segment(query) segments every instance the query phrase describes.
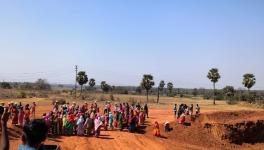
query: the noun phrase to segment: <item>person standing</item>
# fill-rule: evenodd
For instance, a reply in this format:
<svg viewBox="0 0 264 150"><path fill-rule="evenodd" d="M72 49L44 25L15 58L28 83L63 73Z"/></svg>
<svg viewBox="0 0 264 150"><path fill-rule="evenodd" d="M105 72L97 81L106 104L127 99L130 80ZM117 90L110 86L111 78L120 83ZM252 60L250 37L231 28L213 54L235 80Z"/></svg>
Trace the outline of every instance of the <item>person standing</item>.
<svg viewBox="0 0 264 150"><path fill-rule="evenodd" d="M174 115L176 118L177 116L177 104L174 104L174 109L173 107Z"/></svg>
<svg viewBox="0 0 264 150"><path fill-rule="evenodd" d="M24 118L24 110L23 106L20 106L19 111L18 117L19 121L18 122L20 126L23 126Z"/></svg>
<svg viewBox="0 0 264 150"><path fill-rule="evenodd" d="M148 111L148 107L146 103L144 106L145 115L146 113L147 117L148 119L149 117L148 116L149 112Z"/></svg>
<svg viewBox="0 0 264 150"><path fill-rule="evenodd" d="M33 102L31 108L32 117L35 119L35 116L36 104L37 103Z"/></svg>

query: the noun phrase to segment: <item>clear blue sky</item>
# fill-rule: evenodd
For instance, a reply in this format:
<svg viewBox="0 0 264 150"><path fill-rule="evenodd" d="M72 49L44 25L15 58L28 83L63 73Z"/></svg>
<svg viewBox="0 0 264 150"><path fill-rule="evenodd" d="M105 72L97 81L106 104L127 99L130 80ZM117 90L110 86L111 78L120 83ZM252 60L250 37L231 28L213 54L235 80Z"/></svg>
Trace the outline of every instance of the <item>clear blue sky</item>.
<svg viewBox="0 0 264 150"><path fill-rule="evenodd" d="M254 89L264 89L264 0L258 0L170 0L133 0L129 1L119 0L97 0L90 1L86 0L80 1L53 0L37 1L28 0L22 1L0 1L0 50L1 54L0 65L0 80L11 81L33 81L39 78L45 78L52 83L74 83L74 65L77 64L81 70L87 71L89 77L95 78L98 83L103 80L115 85L138 85L144 73L152 73L157 84L160 80L171 81L177 87L197 88L201 87L210 88L212 85L206 77L208 70L213 67L218 67L222 77L216 87L221 88L226 85L232 85L237 88L242 86L242 75L247 72L254 73L258 79Z"/></svg>

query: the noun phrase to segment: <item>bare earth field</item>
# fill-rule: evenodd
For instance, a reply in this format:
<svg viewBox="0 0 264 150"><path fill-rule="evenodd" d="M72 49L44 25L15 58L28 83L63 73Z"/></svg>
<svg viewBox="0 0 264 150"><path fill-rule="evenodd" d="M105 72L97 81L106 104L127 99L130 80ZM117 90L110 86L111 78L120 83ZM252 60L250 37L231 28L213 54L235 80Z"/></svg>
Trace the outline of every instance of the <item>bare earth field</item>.
<svg viewBox="0 0 264 150"><path fill-rule="evenodd" d="M122 149L159 150L169 150L173 149L182 150L188 149L189 150L224 149L255 150L259 150L263 149L264 145L263 137L253 137L252 132L261 132L263 133L261 120L264 120L264 112L263 110L239 104L235 105L228 105L223 101L216 101L217 105L212 105L212 101L200 99L191 99L173 98L161 97L161 104L150 103L150 118L148 118L143 129L145 130L141 133L129 133L126 131L102 131L100 138L90 137L80 137L74 136L68 137L64 136L56 137L50 137L46 140L45 144L58 144L64 150L85 150L89 149L93 150L102 149L112 150L117 149ZM186 121L192 124L188 126L178 124L174 118L172 108L174 103L199 104L201 108L201 116L193 122L190 122L188 116ZM30 99L21 99L13 100L18 102L21 101L23 105L27 103L31 104L34 100L37 102L37 116L40 117L45 112L51 111L51 100L43 98L32 98ZM16 149L21 142L20 138L22 130L9 124L10 142L11 150ZM160 125L162 137L154 137L152 134L152 127L155 121L158 121ZM165 121L169 121L173 130L168 133L164 133L162 125ZM117 95L124 100L132 97L143 101L146 97L138 96ZM239 134L243 135L245 139L240 138L237 142L231 139L241 137ZM0 100L0 102L6 102L11 101L8 99L6 100ZM246 140L252 138L257 142L252 142L252 140ZM81 105L84 101L77 101ZM97 102L102 106L104 102Z"/></svg>

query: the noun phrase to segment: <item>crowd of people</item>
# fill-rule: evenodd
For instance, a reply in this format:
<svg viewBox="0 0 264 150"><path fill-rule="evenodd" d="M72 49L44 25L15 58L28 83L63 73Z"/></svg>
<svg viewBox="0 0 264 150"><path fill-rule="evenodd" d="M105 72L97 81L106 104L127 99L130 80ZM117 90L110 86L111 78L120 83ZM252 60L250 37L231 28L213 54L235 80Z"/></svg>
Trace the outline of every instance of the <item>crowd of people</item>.
<svg viewBox="0 0 264 150"><path fill-rule="evenodd" d="M91 103L90 105L86 102L82 105L77 105L74 101L71 105L69 103L61 105L57 101L52 104L52 109L50 112L42 114L42 119L46 124L48 128L48 133L51 135L77 135L81 136L86 135L95 135L97 138L100 134L101 127L105 130L122 130L125 128L127 128L129 132L135 132L137 127L143 124L145 120L148 115L148 108L147 104L143 105L137 104L122 103L113 105L109 102L106 102L104 107L100 112L100 108L95 101L95 103ZM11 123L14 125L23 126L29 123L31 119L35 119L36 103L33 101L32 105L26 104L24 107L21 102L19 103L10 102L6 107L10 115ZM0 105L4 107L4 102Z"/></svg>
<svg viewBox="0 0 264 150"><path fill-rule="evenodd" d="M32 105L28 104L27 103L24 107L20 101L19 104L15 102L12 101L8 103L6 107L5 104L6 103L1 103L0 107L5 107L9 109L7 110L10 114L10 116L9 116L12 122L11 122L13 125L24 126L24 125L29 123L30 121L30 119L34 119L35 118L35 114L36 106L37 106L35 102L32 103Z"/></svg>
<svg viewBox="0 0 264 150"><path fill-rule="evenodd" d="M109 102L106 102L104 107L100 109L96 102L89 104L85 102L82 106L78 105L74 102L70 105L69 103L60 105L57 101L53 103L52 109L49 113L44 113L41 119L35 119L36 104L34 101L32 105L26 104L24 108L21 102L19 104L11 102L6 105L2 102L0 108L3 108L4 111L0 112L0 118L2 118L0 122L2 133L2 149L9 149L9 144L7 128L7 122L10 118L12 124L17 126L21 126L23 130L22 140L23 144L19 146L19 149L41 149L43 145L41 144L46 138L48 134L55 135L79 135L77 136L93 135L97 138L100 134L101 127L105 130L122 130L127 128L129 132L135 132L138 127L143 124L146 118L148 118L148 105L146 104L142 106L139 103L135 104L122 103L113 105Z"/></svg>
<svg viewBox="0 0 264 150"><path fill-rule="evenodd" d="M56 102L52 103L52 111L43 114L41 119L35 119L36 105L35 101L31 105L27 104L24 107L21 102L19 104L11 102L6 106L2 103L0 108L5 108L5 112L2 118L2 124L0 125L2 129L2 140L5 139L7 140L2 142L8 144L8 138L4 136L7 135L6 128L7 119L10 119L12 124L14 125L23 127L23 133L22 139L23 143L21 149L25 148L23 146L38 147L42 145L36 145L36 143L41 144L41 142L45 140L47 134L54 135L67 135L88 136L93 135L99 138L101 129L108 130L122 130L126 128L130 132L135 132L137 128L143 124L146 118L148 118L148 104L142 105L138 104L121 103L112 105L110 102L106 102L104 106L100 108L96 102L88 104L87 101L81 105L77 105L75 102L63 104L59 104L57 100ZM178 108L176 103L173 108L174 115L180 125L185 123L185 116L189 115L191 119L199 115L200 113L200 108L198 103L195 108L195 115L193 112L194 108L192 103L190 106L181 103ZM155 120L153 132L154 136L160 136L160 130L159 123ZM168 132L172 130L170 127L169 122L164 122L164 131ZM4 113L0 112L0 116Z"/></svg>
<svg viewBox="0 0 264 150"><path fill-rule="evenodd" d="M76 135L80 136L87 135L95 135L95 137L99 137L101 128L105 130L122 130L125 128L127 128L129 132L135 132L137 127L143 124L145 120L148 115L148 108L147 103L143 106L138 103L136 105L134 104L123 103L117 104L112 105L110 102L106 102L104 107L100 112L100 108L95 101L95 103L91 103L90 105L86 102L82 105L77 105L74 101L72 104L66 103L68 104L59 105L57 101L53 105L53 109L49 112L43 114L42 118L45 122L48 127L49 134L56 135Z"/></svg>
<svg viewBox="0 0 264 150"><path fill-rule="evenodd" d="M197 103L196 106L195 111L195 115L194 115L194 107L192 103L190 106L189 106L185 104L180 104L177 110L177 104L174 104L174 109L173 107L174 115L178 120L178 123L182 124L185 123L185 118L188 114L190 117L191 121L193 121L194 116L195 116L198 116L200 113L200 107Z"/></svg>
<svg viewBox="0 0 264 150"><path fill-rule="evenodd" d="M181 124L186 124L186 120L185 118L186 116L190 116L190 121L194 121L194 118L199 116L200 112L200 106L197 104L196 103L195 114L193 112L193 105L192 103L189 107L187 104L180 104L177 110L177 104L174 104L173 110L174 114L174 116L180 125ZM161 136L160 130L160 126L158 122L156 121L154 122L153 131L153 135L159 137ZM164 128L164 133L169 132L174 129L170 126L170 125L169 121L167 121L163 124Z"/></svg>

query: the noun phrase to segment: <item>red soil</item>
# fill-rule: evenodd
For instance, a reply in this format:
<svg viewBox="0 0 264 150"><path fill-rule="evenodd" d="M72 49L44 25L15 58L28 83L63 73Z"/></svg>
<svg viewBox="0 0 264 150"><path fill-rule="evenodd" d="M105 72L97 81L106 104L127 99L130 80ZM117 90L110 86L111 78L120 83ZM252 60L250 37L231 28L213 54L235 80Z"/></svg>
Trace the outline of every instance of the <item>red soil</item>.
<svg viewBox="0 0 264 150"><path fill-rule="evenodd" d="M150 109L150 118L147 119L146 126L142 134L136 133L138 134L129 133L126 131L102 131L100 138L90 137L79 137L75 136L67 137L63 136L55 138L50 137L46 140L45 144L58 144L64 150L75 150L98 149L139 149L146 150L144 149L159 150L166 149L170 150L173 149L182 150L188 149L192 150L209 149L263 149L264 143L248 144L244 143L240 145L230 143L224 140L222 140L212 134L209 128L205 128L205 123L210 123L216 122L228 123L237 121L257 119L264 117L263 112L245 112L225 113L206 113L202 115L197 119L193 122L190 122L188 116L186 121L191 123L191 126L180 125L176 123L171 110L159 109ZM18 145L21 144L20 135L21 137L21 129L9 125L10 140L11 148L9 149L17 149ZM154 121L158 121L160 125L162 137L154 137L152 134L152 128ZM165 121L169 121L173 130L168 133L164 133L162 125ZM38 115L40 116L42 112L46 112L50 107L41 107L40 113Z"/></svg>

